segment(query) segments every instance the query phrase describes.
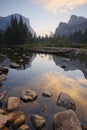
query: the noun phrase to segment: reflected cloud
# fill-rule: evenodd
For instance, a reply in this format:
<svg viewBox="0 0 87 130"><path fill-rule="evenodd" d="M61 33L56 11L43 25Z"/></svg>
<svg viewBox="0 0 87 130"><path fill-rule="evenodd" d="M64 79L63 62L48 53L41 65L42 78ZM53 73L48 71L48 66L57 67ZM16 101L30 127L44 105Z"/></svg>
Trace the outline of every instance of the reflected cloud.
<svg viewBox="0 0 87 130"><path fill-rule="evenodd" d="M62 72L61 74L56 72L57 73L49 72L51 73L47 73L44 75L44 79L48 82L46 82L43 88L44 90L48 90L52 92L54 96L54 100L56 98L57 100L57 97L60 92L64 92L70 95L75 102L76 102L77 110L79 113L82 112L86 120L87 114L87 108L86 110L87 106L87 87L84 86L87 86L87 80L83 77L79 77L75 79L71 78L65 74L65 76Z"/></svg>

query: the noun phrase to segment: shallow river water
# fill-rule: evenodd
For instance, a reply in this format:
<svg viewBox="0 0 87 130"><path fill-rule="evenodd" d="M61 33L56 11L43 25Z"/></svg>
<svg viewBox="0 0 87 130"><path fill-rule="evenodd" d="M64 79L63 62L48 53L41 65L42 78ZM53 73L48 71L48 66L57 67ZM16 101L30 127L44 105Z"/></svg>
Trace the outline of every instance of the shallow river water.
<svg viewBox="0 0 87 130"><path fill-rule="evenodd" d="M86 70L87 65L86 61L81 59L72 57L70 60L70 58L66 58L55 55L43 54L34 54L24 51L26 52L19 52L19 50L13 50L9 48L8 49L7 51L0 51L0 53L4 55L0 57L0 65L9 66L12 61L20 64L22 66L18 69L12 69L9 67L9 72L5 75L7 76L7 80L1 83L0 86L0 92L5 91L3 90L8 90L8 93L6 97L0 105L0 107L6 109L6 104L8 97L13 96L21 97L20 96L21 92L26 89L30 89L35 91L38 93L38 97L35 101L26 103L22 101L21 100L21 105L19 109L17 110L21 110L25 113L26 117L26 123L30 125L30 126L32 130L36 129L32 126L30 119L31 114L39 114L46 118L47 123L46 128L48 130L48 129L52 130L53 128L53 115L58 112L66 110L64 107L59 107L61 106L56 105L58 95L60 92L64 92L70 95L75 102L76 104L76 114L79 120L83 125L87 125L87 75L87 68ZM52 92L52 97L48 98L42 96L42 92L46 90ZM11 130L13 129L10 125L9 128ZM62 68L62 66L63 65L66 67Z"/></svg>

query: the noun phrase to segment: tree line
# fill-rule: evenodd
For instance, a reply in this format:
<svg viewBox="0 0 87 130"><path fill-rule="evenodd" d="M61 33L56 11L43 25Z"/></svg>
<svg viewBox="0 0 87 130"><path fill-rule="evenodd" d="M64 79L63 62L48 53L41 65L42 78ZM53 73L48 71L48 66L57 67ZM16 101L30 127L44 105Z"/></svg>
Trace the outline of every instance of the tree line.
<svg viewBox="0 0 87 130"><path fill-rule="evenodd" d="M76 47L85 46L83 45L87 46L87 28L83 34L79 29L79 31L75 31L75 32L70 34L69 36L61 35L62 36L58 35L58 36L53 35L49 38L47 46L51 46L60 47L58 46L63 47L74 47L78 46Z"/></svg>
<svg viewBox="0 0 87 130"><path fill-rule="evenodd" d="M40 43L41 44L42 42L43 45L52 46L66 46L74 44L78 45L76 44L80 45L78 44L87 44L87 28L83 34L81 31L82 30L76 31L75 32L70 34L69 36L62 35L54 36L56 35L51 32L49 36L47 35L44 36L46 37L41 36L43 37L40 36L35 39L35 43Z"/></svg>
<svg viewBox="0 0 87 130"><path fill-rule="evenodd" d="M15 16L14 18L12 14L11 19L11 21L10 26L9 24L5 31L0 30L0 44L8 44L12 45L17 44L17 45L27 43L31 43L33 39L32 35L28 28L26 24L23 23L22 16L20 16L20 18L19 22Z"/></svg>
<svg viewBox="0 0 87 130"><path fill-rule="evenodd" d="M68 39L70 41L74 43L87 43L87 28L83 34L81 31L82 30L76 31L69 36Z"/></svg>
<svg viewBox="0 0 87 130"><path fill-rule="evenodd" d="M61 36L56 36L51 32L49 36L47 35L44 37L38 36L39 37L34 36L36 37L33 37L26 24L23 23L22 17L21 15L19 20L18 22L17 18L12 15L11 18L11 22L8 26L5 31L0 30L0 44L14 45L16 44L18 45L23 44L36 43L43 44L43 46L63 46L61 47L65 46L63 47L68 46L72 46L73 44L76 45L85 44L86 46L87 40L87 28L83 34L81 31L75 31L74 33L70 34L71 35L67 37L63 35Z"/></svg>

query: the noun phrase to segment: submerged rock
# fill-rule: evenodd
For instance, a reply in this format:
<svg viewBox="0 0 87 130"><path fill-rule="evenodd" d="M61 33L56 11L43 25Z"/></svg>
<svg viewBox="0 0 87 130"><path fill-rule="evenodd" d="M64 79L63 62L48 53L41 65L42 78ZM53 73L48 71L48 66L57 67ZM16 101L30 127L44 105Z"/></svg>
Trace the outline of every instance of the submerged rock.
<svg viewBox="0 0 87 130"><path fill-rule="evenodd" d="M16 128L23 124L24 123L26 118L24 114L20 115L13 123L13 126Z"/></svg>
<svg viewBox="0 0 87 130"><path fill-rule="evenodd" d="M5 126L7 122L7 116L0 114L0 130L4 127L5 127Z"/></svg>
<svg viewBox="0 0 87 130"><path fill-rule="evenodd" d="M19 116L23 115L23 112L21 111L15 111L17 112L12 112L8 114L7 113L8 122L12 122L16 120Z"/></svg>
<svg viewBox="0 0 87 130"><path fill-rule="evenodd" d="M46 105L42 107L42 112L44 113L48 108L48 106Z"/></svg>
<svg viewBox="0 0 87 130"><path fill-rule="evenodd" d="M33 114L32 116L31 114L30 120L31 120L33 125L34 125L35 128L40 129L44 127L45 127L46 123L46 122L45 118L39 115L35 114Z"/></svg>
<svg viewBox="0 0 87 130"><path fill-rule="evenodd" d="M1 93L0 96L0 101L4 99L7 94L7 91L5 91Z"/></svg>
<svg viewBox="0 0 87 130"><path fill-rule="evenodd" d="M36 92L32 90L26 89L28 90L24 90L21 94L21 99L25 101L34 101L37 97L38 96L37 92Z"/></svg>
<svg viewBox="0 0 87 130"><path fill-rule="evenodd" d="M0 82L1 82L7 79L6 76L0 76Z"/></svg>
<svg viewBox="0 0 87 130"><path fill-rule="evenodd" d="M20 107L20 98L16 97L9 97L8 99L7 106L7 110L10 111L14 110Z"/></svg>
<svg viewBox="0 0 87 130"><path fill-rule="evenodd" d="M53 122L54 126L54 130L82 130L80 126L80 124L75 113L71 110L67 110L67 111L60 112L55 114L54 117Z"/></svg>
<svg viewBox="0 0 87 130"><path fill-rule="evenodd" d="M18 129L21 130L30 130L30 127L28 125L24 124Z"/></svg>
<svg viewBox="0 0 87 130"><path fill-rule="evenodd" d="M77 110L76 109L76 105L72 98L67 94L63 92L61 92L58 97L57 101L57 105L64 107L67 109Z"/></svg>
<svg viewBox="0 0 87 130"><path fill-rule="evenodd" d="M19 64L15 63L11 63L10 67L13 68L19 68L21 66Z"/></svg>
<svg viewBox="0 0 87 130"><path fill-rule="evenodd" d="M52 93L48 91L45 91L41 94L45 97L51 97L52 95Z"/></svg>
<svg viewBox="0 0 87 130"><path fill-rule="evenodd" d="M5 111L4 110L0 108L0 114L5 114Z"/></svg>

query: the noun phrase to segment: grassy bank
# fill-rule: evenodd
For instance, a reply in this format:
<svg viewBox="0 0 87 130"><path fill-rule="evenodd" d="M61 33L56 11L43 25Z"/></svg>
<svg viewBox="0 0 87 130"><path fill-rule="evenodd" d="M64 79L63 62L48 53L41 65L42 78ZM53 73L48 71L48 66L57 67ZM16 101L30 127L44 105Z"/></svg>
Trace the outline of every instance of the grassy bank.
<svg viewBox="0 0 87 130"><path fill-rule="evenodd" d="M81 43L83 44L79 43L66 43L56 44L52 43L54 44L50 43L33 43L29 44L25 44L21 45L21 47L26 48L39 49L46 48L44 49L49 48L50 48L50 49L59 47L66 48L82 48L87 49L87 44L85 43L86 44Z"/></svg>

